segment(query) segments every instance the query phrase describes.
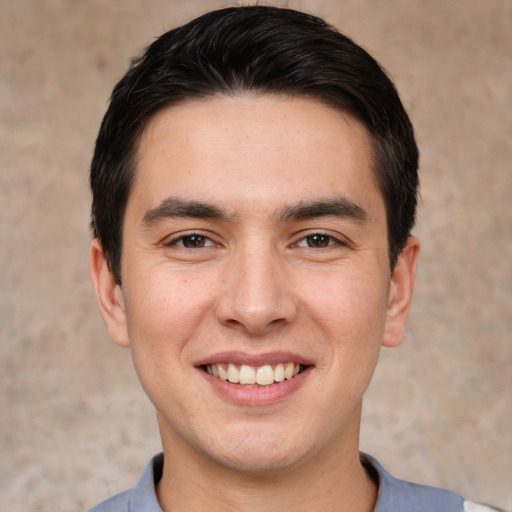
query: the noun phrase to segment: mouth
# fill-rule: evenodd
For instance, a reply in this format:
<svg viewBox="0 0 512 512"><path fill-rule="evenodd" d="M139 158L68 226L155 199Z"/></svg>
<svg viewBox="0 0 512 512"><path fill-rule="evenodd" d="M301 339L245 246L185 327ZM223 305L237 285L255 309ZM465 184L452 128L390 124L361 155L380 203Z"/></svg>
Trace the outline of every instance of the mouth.
<svg viewBox="0 0 512 512"><path fill-rule="evenodd" d="M202 365L202 369L211 376L218 379L242 386L263 387L267 387L288 380L292 379L304 371L307 367L304 365L292 362L284 362L273 365L267 364L259 366L252 366L244 364L240 365L232 363L224 363L208 364Z"/></svg>

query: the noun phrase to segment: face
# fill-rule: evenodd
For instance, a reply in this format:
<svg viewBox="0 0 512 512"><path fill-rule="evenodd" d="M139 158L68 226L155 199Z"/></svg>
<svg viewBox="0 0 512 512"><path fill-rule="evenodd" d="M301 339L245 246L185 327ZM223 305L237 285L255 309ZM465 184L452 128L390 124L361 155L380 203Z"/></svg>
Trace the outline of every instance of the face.
<svg viewBox="0 0 512 512"><path fill-rule="evenodd" d="M192 101L164 110L152 120L139 145L136 178L127 204L123 232L122 287L115 286L98 243L92 243L91 273L110 335L118 344L131 347L136 370L146 392L157 410L164 447L228 469L266 472L297 466L320 456L330 457L342 450L357 449L361 399L373 373L381 344L396 345L401 341L412 289L418 243L411 239L392 274L389 267L385 207L373 174L369 135L357 120L310 99L263 96L243 96Z"/></svg>

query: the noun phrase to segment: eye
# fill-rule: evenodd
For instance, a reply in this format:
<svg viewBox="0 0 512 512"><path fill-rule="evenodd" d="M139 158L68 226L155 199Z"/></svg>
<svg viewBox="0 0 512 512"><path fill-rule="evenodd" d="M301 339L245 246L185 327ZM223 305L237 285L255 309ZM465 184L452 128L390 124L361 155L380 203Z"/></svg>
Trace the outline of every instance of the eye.
<svg viewBox="0 0 512 512"><path fill-rule="evenodd" d="M320 248L324 248L339 243L339 241L333 237L329 235L319 233L315 233L304 237L297 242L297 246L299 247Z"/></svg>
<svg viewBox="0 0 512 512"><path fill-rule="evenodd" d="M181 236L172 240L165 245L170 246L182 246L191 249L209 247L217 246L211 239L203 235L199 234L191 234L189 235Z"/></svg>

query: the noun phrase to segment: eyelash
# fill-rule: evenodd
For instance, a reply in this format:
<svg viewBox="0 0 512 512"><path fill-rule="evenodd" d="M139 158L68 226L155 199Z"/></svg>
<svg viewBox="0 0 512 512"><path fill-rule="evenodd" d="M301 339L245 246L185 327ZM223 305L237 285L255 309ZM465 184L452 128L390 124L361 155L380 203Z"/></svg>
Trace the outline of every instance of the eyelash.
<svg viewBox="0 0 512 512"><path fill-rule="evenodd" d="M311 246L307 245L307 249L308 248L317 248L324 249L333 246L338 245L345 246L349 245L347 243L332 235L320 231L317 231L306 234L299 239L293 245L306 248L306 246L300 246L299 244L304 241L306 241L306 245L308 239L314 237L320 237L323 239L327 239L327 246Z"/></svg>
<svg viewBox="0 0 512 512"><path fill-rule="evenodd" d="M168 247L175 246L179 245L185 249L189 249L192 250L198 248L203 248L206 246L202 246L196 247L198 246L187 247L184 242L184 240L189 239L196 237L202 239L202 241L209 242L212 244L205 247L219 246L212 239L209 235L199 232L190 232L192 233L183 234L176 237L168 241L164 242L163 246ZM180 245L179 242L183 242Z"/></svg>
<svg viewBox="0 0 512 512"><path fill-rule="evenodd" d="M192 250L218 246L209 235L201 232L192 232L190 233L180 235L164 243L164 247L178 246L178 245L186 249ZM320 231L314 231L303 236L291 245L302 248L323 249L337 245L345 246L349 245L345 242L331 235ZM308 244L307 240L313 237L318 237L323 240L327 239L327 245L320 245L316 246L312 245L300 245L301 242L306 242ZM201 242L209 243L209 245L193 245L189 247L183 242L188 239L192 239L195 237L199 238Z"/></svg>

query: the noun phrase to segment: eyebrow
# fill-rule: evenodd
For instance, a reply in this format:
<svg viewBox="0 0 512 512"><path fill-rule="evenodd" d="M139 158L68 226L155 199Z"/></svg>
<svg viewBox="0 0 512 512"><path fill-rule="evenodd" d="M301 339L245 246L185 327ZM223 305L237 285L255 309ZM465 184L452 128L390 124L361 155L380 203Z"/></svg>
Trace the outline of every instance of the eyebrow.
<svg viewBox="0 0 512 512"><path fill-rule="evenodd" d="M272 216L273 220L276 224L294 221L311 219L321 217L335 217L348 219L360 223L368 222L369 216L363 208L351 200L342 197L333 199L322 200L304 201L295 204L285 205ZM149 209L144 214L140 228L145 229L166 219L179 218L190 218L222 221L226 222L234 219L234 215L229 215L226 211L215 205L200 201L183 199L175 197L168 197L162 201L160 205Z"/></svg>
<svg viewBox="0 0 512 512"><path fill-rule="evenodd" d="M174 197L168 197L159 205L146 211L143 217L142 222L140 227L143 229L166 219L175 218L190 218L226 221L228 217L227 213L218 207L207 203L193 200L186 200Z"/></svg>
<svg viewBox="0 0 512 512"><path fill-rule="evenodd" d="M296 204L284 206L274 218L277 223L301 220L305 220L320 217L337 217L352 220L358 223L366 223L369 219L369 215L362 207L347 198L342 197L340 198L321 200L315 200L310 202L302 201Z"/></svg>

